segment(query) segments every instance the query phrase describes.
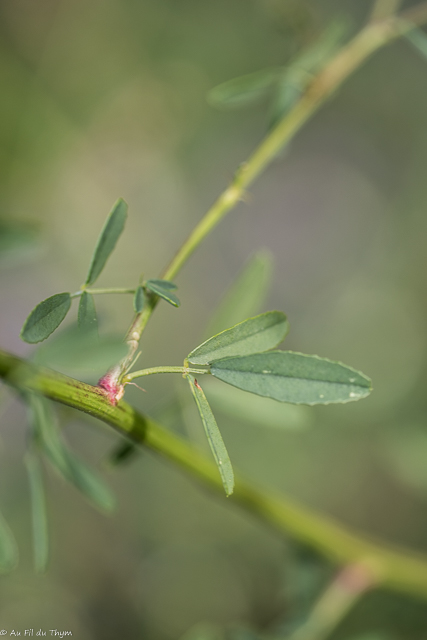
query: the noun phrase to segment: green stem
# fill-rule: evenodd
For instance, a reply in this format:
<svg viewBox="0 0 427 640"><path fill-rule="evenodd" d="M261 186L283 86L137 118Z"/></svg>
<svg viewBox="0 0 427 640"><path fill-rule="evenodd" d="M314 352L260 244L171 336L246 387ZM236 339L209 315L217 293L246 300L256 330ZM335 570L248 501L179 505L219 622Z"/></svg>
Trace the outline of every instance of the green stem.
<svg viewBox="0 0 427 640"><path fill-rule="evenodd" d="M370 22L381 20L394 14L399 10L402 0L375 0L371 11Z"/></svg>
<svg viewBox="0 0 427 640"><path fill-rule="evenodd" d="M208 373L208 370L194 369L186 367L180 366L159 366L157 367L149 368L133 372L128 374L122 379L122 383L126 384L134 379L148 375L170 373L179 373L183 375L189 373L198 375L199 374L204 374Z"/></svg>
<svg viewBox="0 0 427 640"><path fill-rule="evenodd" d="M383 20L369 23L346 45L335 56L314 78L301 98L263 140L246 162L242 164L229 185L212 206L190 234L162 275L164 279L173 280L195 250L225 216L245 196L245 191L273 160L284 146L293 138L312 115L327 101L340 85L378 49L407 32L416 24L422 24L427 21L427 3L423 3L399 15L386 16ZM158 297L154 295L142 312L136 316L128 332L129 356L116 368L123 373L132 360L142 334L152 313L157 305Z"/></svg>
<svg viewBox="0 0 427 640"><path fill-rule="evenodd" d="M93 295L110 294L135 294L136 289L128 288L104 288L92 289L86 288L71 294L71 298L75 298L81 296L85 291Z"/></svg>
<svg viewBox="0 0 427 640"><path fill-rule="evenodd" d="M307 509L288 498L266 489L261 489L236 473L234 494L227 499L227 504L234 502L283 534L290 536L312 548L336 564L344 566L355 563L367 566L376 577L377 583L394 590L420 596L427 600L427 557L380 543L342 527L333 520ZM141 414L122 400L116 407L109 402L107 392L100 388L89 385L49 370L38 367L0 350L0 376L9 384L21 390L37 392L48 398L92 415L112 427L121 434L161 455L213 490L224 500L222 481L214 461L204 455L191 444L179 438L148 417Z"/></svg>

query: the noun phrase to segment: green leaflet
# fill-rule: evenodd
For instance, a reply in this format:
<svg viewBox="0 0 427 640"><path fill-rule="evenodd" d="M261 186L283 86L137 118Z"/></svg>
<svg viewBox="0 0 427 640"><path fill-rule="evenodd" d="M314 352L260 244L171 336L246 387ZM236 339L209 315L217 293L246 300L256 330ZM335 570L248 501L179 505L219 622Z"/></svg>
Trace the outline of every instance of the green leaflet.
<svg viewBox="0 0 427 640"><path fill-rule="evenodd" d="M97 331L98 326L96 309L93 295L85 291L81 295L78 312L78 325L81 330L90 332Z"/></svg>
<svg viewBox="0 0 427 640"><path fill-rule="evenodd" d="M197 406L209 443L220 473L225 492L227 496L233 494L234 484L234 475L230 459L214 416L204 393L193 376L188 373L187 378Z"/></svg>
<svg viewBox="0 0 427 640"><path fill-rule="evenodd" d="M38 304L33 310L27 318L21 331L21 338L28 343L37 343L46 339L62 322L70 309L71 303L71 297L69 293L60 293L52 296Z"/></svg>
<svg viewBox="0 0 427 640"><path fill-rule="evenodd" d="M94 251L85 284L90 286L97 280L114 248L119 237L123 231L127 215L127 204L123 199L119 198L115 204L107 219L105 224L98 239L96 247Z"/></svg>
<svg viewBox="0 0 427 640"><path fill-rule="evenodd" d="M312 405L317 404L342 403L357 400L370 394L372 382L363 374L345 365L312 355L281 351L275 351L267 353L260 353L238 358L227 358L212 362L210 366L210 373L222 381L247 391L283 402Z"/></svg>
<svg viewBox="0 0 427 640"><path fill-rule="evenodd" d="M35 572L44 572L47 566L49 554L49 542L47 516L46 501L41 466L38 457L32 452L28 452L25 457L25 462L29 479L32 519L34 559Z"/></svg>
<svg viewBox="0 0 427 640"><path fill-rule="evenodd" d="M7 573L13 570L17 565L19 556L16 541L2 513L0 511L0 573Z"/></svg>
<svg viewBox="0 0 427 640"><path fill-rule="evenodd" d="M115 501L108 487L100 477L68 449L61 437L56 424L54 414L49 402L40 396L30 394L29 400L36 441L56 469L66 480L72 484L96 506L105 512L111 512L115 506Z"/></svg>
<svg viewBox="0 0 427 640"><path fill-rule="evenodd" d="M156 287L162 288L162 290L168 291L172 291L177 289L178 287L176 284L171 281L159 279L149 279L145 284L151 288L151 286Z"/></svg>
<svg viewBox="0 0 427 640"><path fill-rule="evenodd" d="M266 250L260 250L252 257L226 293L209 323L206 333L206 337L212 336L253 316L259 311L269 288L272 272L272 254Z"/></svg>
<svg viewBox="0 0 427 640"><path fill-rule="evenodd" d="M215 87L208 93L207 99L210 104L215 107L226 108L240 108L251 104L262 98L269 88L277 79L281 71L280 67L272 69L266 69L234 78Z"/></svg>
<svg viewBox="0 0 427 640"><path fill-rule="evenodd" d="M188 356L188 360L194 364L206 364L230 356L241 356L257 352L266 351L275 347L282 342L289 330L289 324L284 313L277 311L271 311L246 320L232 327L209 339L193 350Z"/></svg>
<svg viewBox="0 0 427 640"><path fill-rule="evenodd" d="M171 291L177 289L177 285L172 282L166 280L156 279L150 279L145 282L144 286L152 292L168 302L172 305L176 307L180 307L180 302L176 295Z"/></svg>
<svg viewBox="0 0 427 640"><path fill-rule="evenodd" d="M142 310L145 302L145 298L144 291L142 286L138 286L136 290L133 303L134 305L134 309L136 313L140 313Z"/></svg>

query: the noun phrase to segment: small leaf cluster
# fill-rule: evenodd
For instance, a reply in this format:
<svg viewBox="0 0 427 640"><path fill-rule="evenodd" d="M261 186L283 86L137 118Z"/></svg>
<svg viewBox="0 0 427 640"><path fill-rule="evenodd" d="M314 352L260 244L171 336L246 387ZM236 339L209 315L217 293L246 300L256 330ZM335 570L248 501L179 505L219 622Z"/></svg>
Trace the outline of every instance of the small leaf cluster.
<svg viewBox="0 0 427 640"><path fill-rule="evenodd" d="M135 289L111 290L107 289L95 290L87 289L95 283L103 270L124 228L127 216L127 204L121 197L113 207L105 223L97 242L90 264L86 279L79 291L73 294L68 292L55 294L40 303L31 311L24 324L21 331L21 338L26 342L34 344L45 340L58 328L67 315L71 307L72 299L80 297L78 312L78 325L83 331L96 332L98 325L97 314L94 299L94 294L105 293L130 293L134 295L134 308L137 314L142 312L147 294L160 297L177 308L180 304L179 300L174 292L178 287L172 282L159 279L151 279L144 282Z"/></svg>
<svg viewBox="0 0 427 640"><path fill-rule="evenodd" d="M279 311L270 311L246 320L212 337L191 351L184 364L206 365L207 369L198 373L207 373L228 384L248 392L286 403L312 405L319 404L342 403L361 399L371 392L371 381L363 374L343 364L313 355L309 355L288 351L272 350L283 341L289 330L289 324L285 314ZM233 473L231 463L212 411L199 384L192 374L188 373L187 377L201 417L206 434L221 475L226 494L230 495L233 490Z"/></svg>

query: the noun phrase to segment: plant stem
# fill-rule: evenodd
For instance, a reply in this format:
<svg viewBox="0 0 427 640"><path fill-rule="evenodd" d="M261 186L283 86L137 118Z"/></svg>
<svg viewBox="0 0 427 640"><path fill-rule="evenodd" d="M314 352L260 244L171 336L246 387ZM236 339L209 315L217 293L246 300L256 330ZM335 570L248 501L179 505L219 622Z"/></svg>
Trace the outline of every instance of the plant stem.
<svg viewBox="0 0 427 640"><path fill-rule="evenodd" d="M128 288L104 288L92 289L86 288L71 294L71 298L80 297L85 291L93 295L110 294L135 294L136 289Z"/></svg>
<svg viewBox="0 0 427 640"><path fill-rule="evenodd" d="M234 494L227 499L227 504L235 502L282 534L287 534L318 552L338 565L361 564L368 566L377 579L377 583L394 590L420 596L427 600L427 557L372 541L368 538L346 529L327 517L317 514L286 497L258 487L236 473ZM48 398L92 415L112 427L122 435L160 454L223 497L222 481L215 463L190 444L176 436L148 417L139 413L123 400L116 406L109 401L107 393L99 387L92 386L47 369L37 367L8 353L0 351L0 376L9 384L20 390L37 392Z"/></svg>
<svg viewBox="0 0 427 640"><path fill-rule="evenodd" d="M326 589L313 608L307 620L290 635L286 640L325 640L338 626L350 610L367 590L373 587L376 582L376 577L370 566L359 563L344 567Z"/></svg>
<svg viewBox="0 0 427 640"><path fill-rule="evenodd" d="M387 17L396 13L402 3L402 0L376 0L372 8L371 12L370 21L382 20Z"/></svg>
<svg viewBox="0 0 427 640"><path fill-rule="evenodd" d="M133 372L126 375L122 380L123 384L126 384L134 379L148 375L170 373L179 373L183 375L189 373L198 375L199 374L204 374L208 373L208 370L194 369L186 367L180 366L159 366L157 367L149 368Z"/></svg>
<svg viewBox="0 0 427 640"><path fill-rule="evenodd" d="M263 140L246 162L241 165L230 184L220 196L196 226L170 263L163 272L161 277L172 281L195 250L233 207L244 198L245 191L272 161L283 147L295 136L310 117L325 103L341 84L375 52L383 46L411 30L414 24L422 24L427 21L427 2L419 5L397 16L389 14L381 20L370 22L347 44L334 57L314 78L301 98L291 110L285 115ZM132 361L142 334L152 313L157 305L158 297L154 295L141 313L137 314L127 334L129 354L116 368L120 379Z"/></svg>

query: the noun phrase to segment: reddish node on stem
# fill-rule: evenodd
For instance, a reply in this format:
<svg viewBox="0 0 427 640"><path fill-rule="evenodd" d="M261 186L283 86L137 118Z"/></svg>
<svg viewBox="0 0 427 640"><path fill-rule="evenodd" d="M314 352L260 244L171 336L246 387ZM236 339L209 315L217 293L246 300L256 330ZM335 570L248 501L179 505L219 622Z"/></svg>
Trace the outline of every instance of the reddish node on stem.
<svg viewBox="0 0 427 640"><path fill-rule="evenodd" d="M112 372L107 372L98 382L98 386L103 389L111 405L116 406L119 401L124 395L124 386L118 383L117 380Z"/></svg>
<svg viewBox="0 0 427 640"><path fill-rule="evenodd" d="M337 582L348 592L357 594L367 590L375 584L376 578L372 568L362 563L357 563L346 567L343 569L337 578Z"/></svg>

